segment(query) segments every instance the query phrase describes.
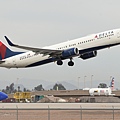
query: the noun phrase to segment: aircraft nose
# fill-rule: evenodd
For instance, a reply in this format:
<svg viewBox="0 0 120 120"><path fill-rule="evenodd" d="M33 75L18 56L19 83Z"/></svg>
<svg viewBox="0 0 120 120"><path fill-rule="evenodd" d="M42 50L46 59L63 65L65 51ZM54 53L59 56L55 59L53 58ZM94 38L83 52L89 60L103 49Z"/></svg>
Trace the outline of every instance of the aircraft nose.
<svg viewBox="0 0 120 120"><path fill-rule="evenodd" d="M0 100L4 100L4 99L8 98L8 95L2 92L0 92Z"/></svg>

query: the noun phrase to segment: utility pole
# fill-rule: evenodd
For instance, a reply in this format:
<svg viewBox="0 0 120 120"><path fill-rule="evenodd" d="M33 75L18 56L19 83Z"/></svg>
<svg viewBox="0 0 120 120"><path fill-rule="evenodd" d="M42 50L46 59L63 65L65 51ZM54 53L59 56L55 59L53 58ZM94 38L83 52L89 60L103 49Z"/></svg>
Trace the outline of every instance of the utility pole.
<svg viewBox="0 0 120 120"><path fill-rule="evenodd" d="M81 77L78 77L78 91L80 88L79 87L81 86L79 86L80 78Z"/></svg>

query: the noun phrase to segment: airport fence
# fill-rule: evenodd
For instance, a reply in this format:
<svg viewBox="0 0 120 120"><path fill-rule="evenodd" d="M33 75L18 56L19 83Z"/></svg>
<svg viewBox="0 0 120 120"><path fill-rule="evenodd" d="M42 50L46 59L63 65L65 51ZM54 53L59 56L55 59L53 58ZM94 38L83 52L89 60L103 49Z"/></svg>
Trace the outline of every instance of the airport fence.
<svg viewBox="0 0 120 120"><path fill-rule="evenodd" d="M43 109L44 108L31 109L33 108L28 109L24 109L18 108L16 105L16 108L0 108L0 120L120 120L120 109L112 107L113 108L107 108L103 109L99 108L82 108L80 105L80 108L61 108L63 109L55 108L48 108L50 107Z"/></svg>

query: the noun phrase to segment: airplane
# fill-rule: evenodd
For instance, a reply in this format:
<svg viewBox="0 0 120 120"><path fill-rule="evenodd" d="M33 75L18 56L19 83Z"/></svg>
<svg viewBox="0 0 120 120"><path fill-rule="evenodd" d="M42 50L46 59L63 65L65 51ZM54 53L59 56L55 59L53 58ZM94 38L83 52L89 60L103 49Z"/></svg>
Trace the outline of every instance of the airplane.
<svg viewBox="0 0 120 120"><path fill-rule="evenodd" d="M89 93L91 96L98 95L103 95L107 96L110 95L114 96L116 94L112 94L112 93L114 86L114 77L113 77L110 83L110 86L107 88L91 88L89 89Z"/></svg>
<svg viewBox="0 0 120 120"><path fill-rule="evenodd" d="M28 52L18 52L12 51L1 42L0 43L0 67L13 68L21 68L32 67L45 64L52 62L54 62L58 65L62 65L63 64L63 60L67 59L71 60L68 63L69 66L74 66L73 57L77 57L82 59L84 60L98 56L97 55L97 51L105 48L109 48L113 46L118 45L120 44L120 29L114 29L112 30L111 30L94 34L88 35L87 36L72 40L61 43L54 45L49 46L41 48L31 47L14 44L14 43L10 41L7 36L4 36L9 45L14 47L19 48L26 50L28 50Z"/></svg>
<svg viewBox="0 0 120 120"><path fill-rule="evenodd" d="M0 92L0 101L4 100L8 98L8 95L2 92Z"/></svg>

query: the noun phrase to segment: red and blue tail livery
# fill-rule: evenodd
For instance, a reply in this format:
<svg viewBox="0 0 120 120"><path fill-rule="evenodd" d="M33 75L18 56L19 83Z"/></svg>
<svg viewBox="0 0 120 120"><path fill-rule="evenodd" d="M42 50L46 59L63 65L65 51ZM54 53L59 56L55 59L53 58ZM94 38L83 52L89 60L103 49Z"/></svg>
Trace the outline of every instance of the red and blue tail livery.
<svg viewBox="0 0 120 120"><path fill-rule="evenodd" d="M58 65L62 65L63 64L63 60L69 59L68 66L74 66L73 57L77 57L83 59L81 60L85 60L96 57L97 55L98 50L104 49L107 48L118 45L120 44L120 29L112 29L114 30L110 30L94 34L72 40L57 44L45 47L40 48L24 46L19 45L15 44L9 39L5 35L5 38L7 42L10 46L26 50L28 50L28 52L16 52L12 51L1 42L0 43L0 67L13 68L21 68L32 67L41 65L49 63L54 62Z"/></svg>
<svg viewBox="0 0 120 120"><path fill-rule="evenodd" d="M8 48L0 41L0 60L4 59L17 55L21 53L22 52L14 52L12 51Z"/></svg>

